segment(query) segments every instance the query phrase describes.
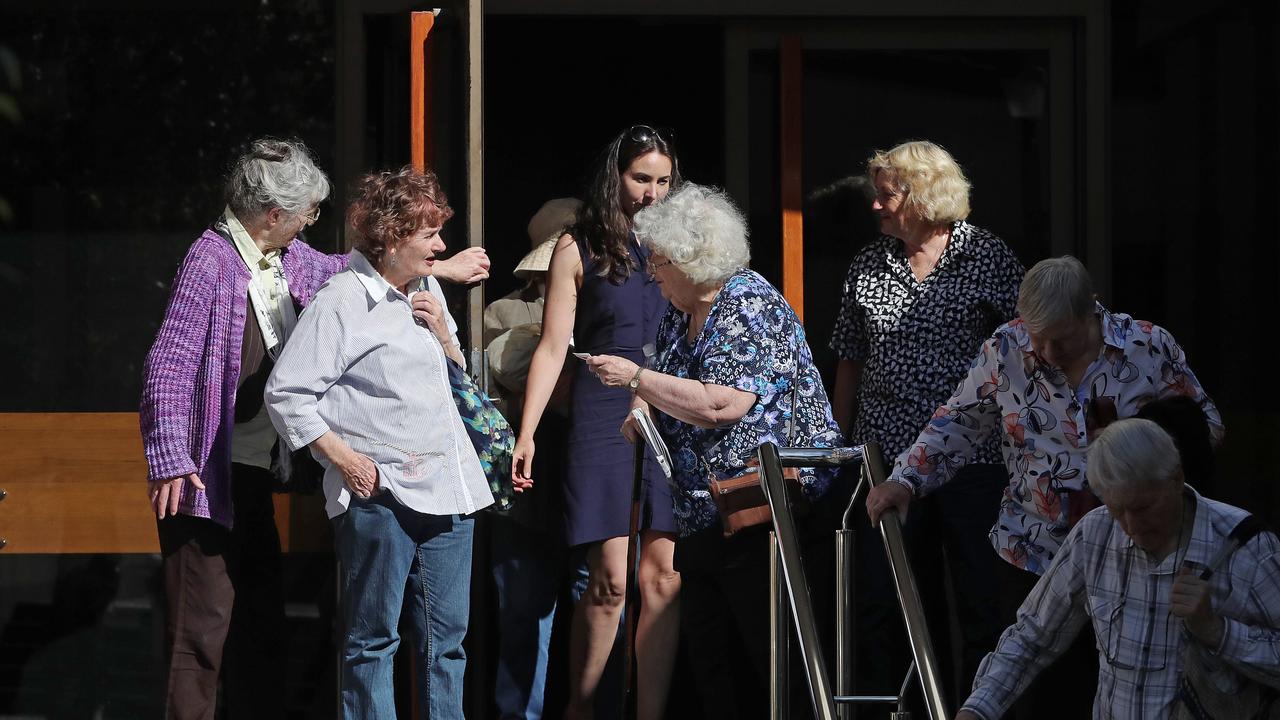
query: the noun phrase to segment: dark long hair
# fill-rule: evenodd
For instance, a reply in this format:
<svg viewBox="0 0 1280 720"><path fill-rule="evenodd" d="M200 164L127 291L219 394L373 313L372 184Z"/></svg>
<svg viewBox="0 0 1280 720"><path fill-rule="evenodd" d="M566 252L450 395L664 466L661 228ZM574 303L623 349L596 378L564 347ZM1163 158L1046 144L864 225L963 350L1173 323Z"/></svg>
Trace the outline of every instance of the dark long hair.
<svg viewBox="0 0 1280 720"><path fill-rule="evenodd" d="M574 238L584 240L591 255L599 263L599 275L616 284L624 282L632 270L637 269L631 260L628 248L630 224L619 200L621 176L635 159L656 151L671 159L672 171L669 191L673 190L681 183L675 149L669 135L646 125L634 125L618 134L599 156L594 166L584 198L584 207L579 211L576 222L568 229Z"/></svg>

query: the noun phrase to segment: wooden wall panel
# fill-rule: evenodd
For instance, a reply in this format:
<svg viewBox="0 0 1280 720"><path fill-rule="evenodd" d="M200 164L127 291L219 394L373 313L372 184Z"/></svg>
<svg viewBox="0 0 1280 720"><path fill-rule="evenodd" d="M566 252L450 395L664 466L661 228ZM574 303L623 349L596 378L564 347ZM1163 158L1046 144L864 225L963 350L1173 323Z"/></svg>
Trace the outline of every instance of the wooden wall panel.
<svg viewBox="0 0 1280 720"><path fill-rule="evenodd" d="M8 542L2 553L111 553L158 552L155 522L149 511L146 495L146 469L136 413L6 413L0 415L0 458L5 459L0 475L0 487L8 494L0 504L0 536Z"/></svg>
<svg viewBox="0 0 1280 720"><path fill-rule="evenodd" d="M6 495L0 502L0 537L6 541L3 554L74 553L158 553L155 520L146 497L146 469L136 413L0 413L0 488ZM323 497L276 495L276 517L285 551L326 551L332 548L331 530L323 512Z"/></svg>

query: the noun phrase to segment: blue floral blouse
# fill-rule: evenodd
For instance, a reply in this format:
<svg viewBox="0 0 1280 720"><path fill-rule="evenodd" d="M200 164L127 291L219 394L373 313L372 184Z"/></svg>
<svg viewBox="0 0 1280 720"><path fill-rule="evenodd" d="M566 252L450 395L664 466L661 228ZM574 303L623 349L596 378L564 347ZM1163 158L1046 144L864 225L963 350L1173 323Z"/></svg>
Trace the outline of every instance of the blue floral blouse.
<svg viewBox="0 0 1280 720"><path fill-rule="evenodd" d="M742 269L729 278L714 300L704 326L692 346L687 340L689 316L671 306L659 324L657 339L658 355L653 368L659 372L751 392L758 400L736 424L718 428L700 428L678 420L656 409L652 415L673 457L672 490L676 523L680 536L686 536L718 524L717 511L708 490L708 475L725 478L742 474L763 441L770 440L784 446L835 447L842 441L824 387L796 314L779 292L756 272ZM801 469L800 476L805 492L813 500L823 495L830 485L832 470ZM798 378L796 397L798 408L794 442L788 443L788 425L792 417L792 378Z"/></svg>

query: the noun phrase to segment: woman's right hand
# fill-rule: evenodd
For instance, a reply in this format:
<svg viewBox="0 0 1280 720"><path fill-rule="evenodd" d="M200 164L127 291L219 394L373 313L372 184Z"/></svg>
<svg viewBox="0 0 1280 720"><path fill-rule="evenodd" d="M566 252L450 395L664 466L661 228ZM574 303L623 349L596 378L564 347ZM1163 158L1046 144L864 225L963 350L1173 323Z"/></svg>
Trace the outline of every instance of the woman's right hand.
<svg viewBox="0 0 1280 720"><path fill-rule="evenodd" d="M188 481L197 489L204 491L205 487L196 472L186 475L159 481L152 481L148 483L148 493L152 508L158 519L164 519L167 515L172 516L177 514L183 483Z"/></svg>
<svg viewBox="0 0 1280 720"><path fill-rule="evenodd" d="M353 450L349 450L336 465L343 477L345 483L351 492L357 496L366 499L370 497L378 490L378 469L376 463L368 457Z"/></svg>
<svg viewBox="0 0 1280 720"><path fill-rule="evenodd" d="M533 437L521 434L518 439L513 452L512 463L512 480L515 491L520 492L533 486L532 471L532 463L535 452L535 445Z"/></svg>
<svg viewBox="0 0 1280 720"><path fill-rule="evenodd" d="M310 447L324 457L340 472L346 485L352 493L361 498L370 498L378 489L378 471L376 463L368 457L354 450L338 435L330 430L311 442Z"/></svg>

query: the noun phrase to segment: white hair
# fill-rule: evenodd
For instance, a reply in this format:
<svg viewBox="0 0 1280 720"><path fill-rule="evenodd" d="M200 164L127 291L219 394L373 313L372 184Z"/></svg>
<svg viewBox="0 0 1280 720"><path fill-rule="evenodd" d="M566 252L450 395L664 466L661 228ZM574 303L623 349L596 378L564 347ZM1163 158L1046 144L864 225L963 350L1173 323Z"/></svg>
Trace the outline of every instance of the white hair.
<svg viewBox="0 0 1280 720"><path fill-rule="evenodd" d="M249 151L239 158L232 169L226 185L227 203L235 214L243 219L259 216L275 207L296 215L304 214L327 197L330 191L330 183L325 173L318 168L309 149L302 142L269 138L255 139Z"/></svg>
<svg viewBox="0 0 1280 720"><path fill-rule="evenodd" d="M654 252L667 258L695 285L721 283L746 266L750 259L747 227L742 213L722 190L686 182L667 196L665 200L640 211L634 218L633 230L639 240Z"/></svg>
<svg viewBox="0 0 1280 720"><path fill-rule="evenodd" d="M1067 256L1046 259L1033 266L1026 274L1021 284L1017 304L1017 310L1027 328L1032 332L1040 332L1068 321L1082 320L1094 312L1095 302L1091 278L1085 266L1075 257Z"/></svg>
<svg viewBox="0 0 1280 720"><path fill-rule="evenodd" d="M1173 488L1181 485L1180 455L1172 439L1156 422L1142 418L1128 418L1111 423L1090 446L1087 452L1087 473L1090 486L1104 492Z"/></svg>

